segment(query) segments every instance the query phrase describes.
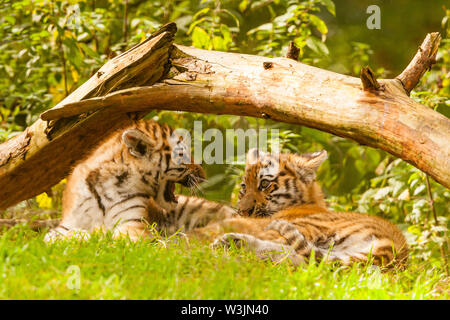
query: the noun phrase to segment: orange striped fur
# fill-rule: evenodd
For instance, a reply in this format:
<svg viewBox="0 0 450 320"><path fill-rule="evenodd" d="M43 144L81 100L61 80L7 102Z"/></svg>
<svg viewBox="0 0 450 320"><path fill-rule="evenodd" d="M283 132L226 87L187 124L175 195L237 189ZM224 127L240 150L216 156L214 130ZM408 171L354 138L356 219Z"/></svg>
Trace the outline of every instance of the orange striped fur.
<svg viewBox="0 0 450 320"><path fill-rule="evenodd" d="M160 197L169 203L175 200L173 193L174 183L180 183L190 187L195 185L205 177L203 169L199 165L190 163L190 154L186 152L187 148L181 136L174 134L172 129L165 124L161 125L153 121L147 120L141 120L126 128L116 131L85 159L78 163L69 177L63 196L63 206L62 219L59 226L49 231L45 237L45 242L75 236L89 237L89 232L99 229L104 231L112 230L114 237L128 235L133 241L142 236L148 236L149 208L150 199Z"/></svg>
<svg viewBox="0 0 450 320"><path fill-rule="evenodd" d="M229 246L232 242L255 252L262 258L278 261L288 258L296 265L309 259L313 250L316 258L340 262L345 265L358 261L366 261L372 255L374 264L382 266L404 266L408 258L408 249L405 238L398 228L386 220L378 217L353 212L333 212L326 208L322 192L316 180L316 171L327 156L325 151L305 155L283 154L276 156L263 154L252 149L247 156L246 168L240 195L239 207L242 217L227 219L190 232L190 237L214 241L214 245ZM277 157L280 162L278 166L273 163Z"/></svg>

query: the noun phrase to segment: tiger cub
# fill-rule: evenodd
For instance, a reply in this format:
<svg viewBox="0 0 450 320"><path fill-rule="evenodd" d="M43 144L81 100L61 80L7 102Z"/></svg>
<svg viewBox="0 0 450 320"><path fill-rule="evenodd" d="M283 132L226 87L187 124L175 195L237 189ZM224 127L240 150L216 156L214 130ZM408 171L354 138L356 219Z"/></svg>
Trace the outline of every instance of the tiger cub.
<svg viewBox="0 0 450 320"><path fill-rule="evenodd" d="M316 180L316 171L327 156L326 151L301 155L293 154L265 154L253 148L247 155L245 172L239 196L239 211L244 217L228 219L193 231L191 237L210 240L215 239L214 245L229 246L233 242L257 253L262 257L278 261L288 257L295 265L307 261L313 250L316 258L342 262L345 266L357 261L367 261L369 256L373 256L373 263L382 266L404 266L408 257L408 249L405 238L398 228L384 219L364 214L348 212L332 212L326 208L322 192Z"/></svg>
<svg viewBox="0 0 450 320"><path fill-rule="evenodd" d="M93 230L112 230L114 238L128 234L132 240L137 240L141 236L146 236L149 232L147 224L149 200L159 194L169 202L174 201L173 191L175 182L190 187L194 186L205 177L203 169L198 165L190 163L190 155L182 137L175 134L170 127L165 124L161 125L155 122L147 120L141 120L126 128L115 132L108 138L93 152L76 166L68 179L66 188L63 195L62 218L59 226L49 231L44 238L45 242L76 235L86 236Z"/></svg>

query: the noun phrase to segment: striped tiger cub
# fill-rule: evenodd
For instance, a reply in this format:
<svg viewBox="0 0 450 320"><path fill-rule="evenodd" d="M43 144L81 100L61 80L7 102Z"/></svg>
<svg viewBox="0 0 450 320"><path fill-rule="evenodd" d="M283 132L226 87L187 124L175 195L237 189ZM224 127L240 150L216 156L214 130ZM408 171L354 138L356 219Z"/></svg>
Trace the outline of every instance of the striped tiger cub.
<svg viewBox="0 0 450 320"><path fill-rule="evenodd" d="M326 151L300 155L294 154L265 154L253 148L247 155L245 172L239 196L239 211L244 217L228 219L191 232L191 237L213 240L215 246L229 246L233 243L253 251L265 259L269 258L277 262L287 257L295 264L299 264L309 259L313 250L316 258L331 261L339 261L346 266L357 261L367 261L369 256L373 257L373 263L380 266L405 266L408 256L408 249L405 238L398 228L382 218L358 213L346 212L332 212L326 208L322 192L316 180L316 171L327 156Z"/></svg>
<svg viewBox="0 0 450 320"><path fill-rule="evenodd" d="M108 138L92 153L78 164L68 178L67 185L63 195L62 214L62 219L59 226L49 231L43 240L48 241L75 236L88 237L89 232L99 229L104 231L111 230L116 238L127 234L132 240L136 240L141 236L146 236L149 232L147 224L149 201L159 195L167 202L176 201L173 194L175 182L190 187L197 185L199 181L204 180L205 175L201 166L190 163L190 155L182 137L174 133L170 127L165 124L161 125L155 122L147 120L140 120L126 128L115 132Z"/></svg>

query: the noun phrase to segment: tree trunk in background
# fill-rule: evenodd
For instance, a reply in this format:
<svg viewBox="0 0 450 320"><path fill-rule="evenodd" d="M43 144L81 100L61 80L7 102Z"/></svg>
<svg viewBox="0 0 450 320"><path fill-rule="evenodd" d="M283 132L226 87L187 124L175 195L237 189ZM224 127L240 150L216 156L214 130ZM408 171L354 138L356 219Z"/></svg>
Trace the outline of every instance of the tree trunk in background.
<svg viewBox="0 0 450 320"><path fill-rule="evenodd" d="M56 121L47 121L39 120L29 127L21 134L0 145L0 209L4 209L21 201L39 194L49 189L67 175L73 165L108 135L114 131L131 123L133 115L115 113L105 110L100 112L79 114ZM113 91L140 85L151 85L160 80L168 70L170 53L176 28L175 24L171 23L164 26L145 41L109 61L101 68L86 82L52 109L58 109L68 103L72 103L83 99L101 96Z"/></svg>
<svg viewBox="0 0 450 320"><path fill-rule="evenodd" d="M166 46L154 68L160 67L160 75L165 75L158 83L112 92L123 87L111 85L110 94L76 98L71 101L64 101L54 108L42 114L41 118L57 127L62 124L66 131L52 140L44 134L47 124L41 121L29 128L19 137L0 146L0 162L2 150L12 150L8 164L0 166L0 208L5 208L19 201L40 193L56 183L68 173L70 166L111 131L130 121L126 113L147 112L156 109L251 116L307 126L352 139L360 143L384 150L407 161L428 174L446 187L450 187L450 120L437 112L410 99L408 95L411 88L434 60L439 40L439 34L430 34L413 60L418 60L423 67L410 66L396 79L376 80L368 68L362 71L361 79L343 75L302 64L287 58L266 58L257 56L201 50L176 45L173 50ZM26 147L37 133L43 143L33 144L34 150ZM169 53L172 67L166 75L163 70L169 61ZM66 126L67 119L72 119L73 127ZM126 80L120 85L129 87ZM145 75L155 70L146 69ZM31 138L26 132L34 132Z"/></svg>

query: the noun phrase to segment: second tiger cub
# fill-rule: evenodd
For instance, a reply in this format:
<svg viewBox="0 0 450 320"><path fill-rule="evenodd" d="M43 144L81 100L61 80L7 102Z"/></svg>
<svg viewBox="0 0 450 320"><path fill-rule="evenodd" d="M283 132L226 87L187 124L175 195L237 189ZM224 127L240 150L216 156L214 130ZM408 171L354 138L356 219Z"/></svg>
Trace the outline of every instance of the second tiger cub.
<svg viewBox="0 0 450 320"><path fill-rule="evenodd" d="M386 220L374 216L349 212L332 212L326 208L322 192L316 180L316 170L327 157L326 151L301 155L293 154L265 154L253 149L247 155L245 172L239 198L239 213L247 217L231 218L194 231L190 236L202 239L208 239L218 245L228 246L233 242L255 252L265 258L280 260L287 255L296 264L308 259L314 250L316 258L341 261L345 266L356 261L367 261L369 256L373 256L373 263L382 266L403 266L408 257L408 250L405 238L398 228Z"/></svg>

